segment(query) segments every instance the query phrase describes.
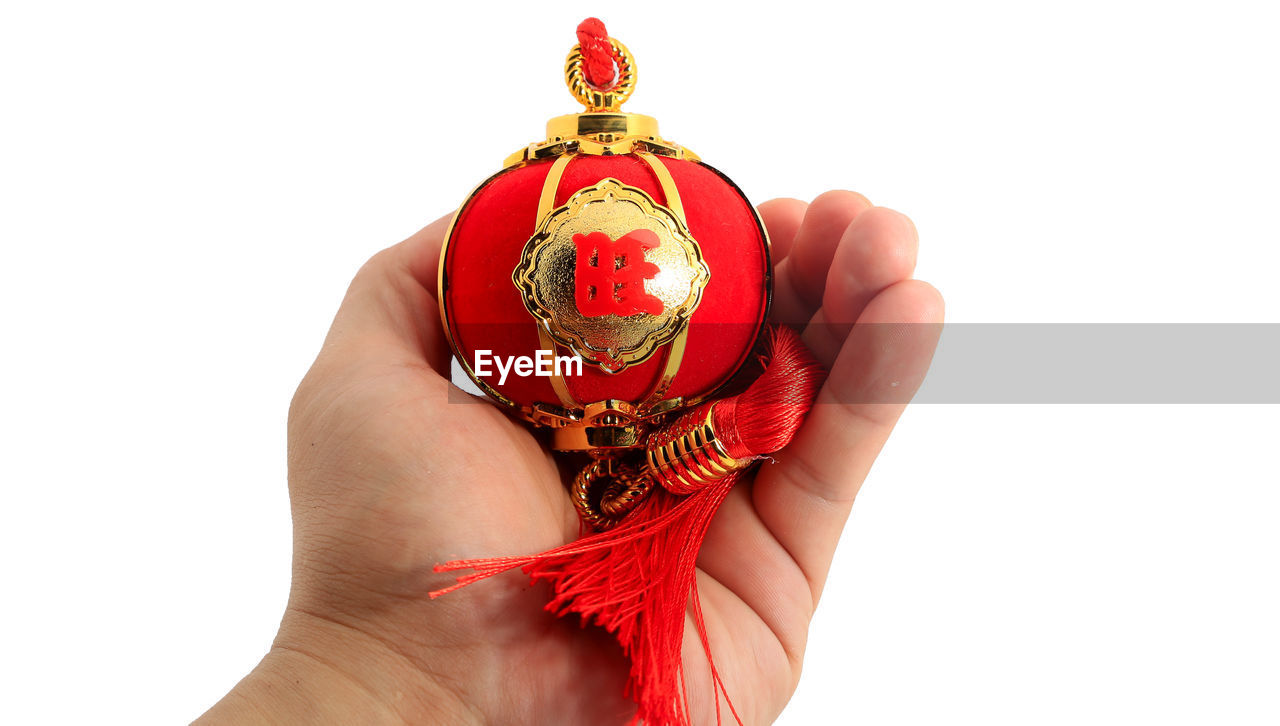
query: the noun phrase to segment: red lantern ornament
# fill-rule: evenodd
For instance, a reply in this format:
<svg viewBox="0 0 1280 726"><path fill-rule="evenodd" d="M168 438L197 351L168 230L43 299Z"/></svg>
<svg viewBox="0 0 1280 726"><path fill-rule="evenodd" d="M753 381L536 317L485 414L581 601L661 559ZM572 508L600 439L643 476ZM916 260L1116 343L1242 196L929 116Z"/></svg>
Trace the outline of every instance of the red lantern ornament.
<svg viewBox="0 0 1280 726"><path fill-rule="evenodd" d="M811 404L824 374L793 332L783 327L764 335L772 284L767 233L753 207L733 183L685 148L662 139L654 118L619 110L636 86L636 63L625 45L606 35L602 22L588 18L565 64L566 83L586 111L550 120L546 139L523 148L467 198L452 220L441 257L439 296L445 330L463 370L494 402L535 427L552 429L552 449L590 457L569 490L584 526L581 539L546 553L446 563L436 571L474 570L432 597L516 567L551 584L554 595L547 608L560 615L574 613L613 632L632 662L628 693L638 705L635 723L688 724L681 658L686 611L690 610L709 659L711 653L698 606L695 575L697 551L712 516L737 479L760 457L786 446ZM757 379L743 390L743 379L753 372ZM716 675L717 699L725 689ZM759 341L766 350L752 359Z"/></svg>

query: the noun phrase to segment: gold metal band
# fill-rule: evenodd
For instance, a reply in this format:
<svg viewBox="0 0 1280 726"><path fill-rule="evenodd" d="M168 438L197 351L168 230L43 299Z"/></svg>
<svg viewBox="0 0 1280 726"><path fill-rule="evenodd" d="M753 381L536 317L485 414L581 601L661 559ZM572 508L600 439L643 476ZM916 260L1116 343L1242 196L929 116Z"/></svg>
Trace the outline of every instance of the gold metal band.
<svg viewBox="0 0 1280 726"><path fill-rule="evenodd" d="M582 521L597 531L607 529L618 523L624 516L638 505L653 487L652 477L637 474L628 467L623 467L616 459L606 458L595 461L583 469L576 477L571 492L571 498ZM603 480L607 480L599 497L599 506L594 505L592 491Z"/></svg>
<svg viewBox="0 0 1280 726"><path fill-rule="evenodd" d="M670 172L653 154L646 152L636 152L635 155L645 162L651 169L657 179L665 197L665 206L675 214L686 227L688 226L679 191Z"/></svg>
<svg viewBox="0 0 1280 726"><path fill-rule="evenodd" d="M574 157L574 154L566 154L557 158L545 178L541 192L534 226L536 230L542 221L555 207L555 198L563 173ZM566 409L573 410L582 408L572 394L558 366L553 365L549 381L560 402ZM540 322L536 327L541 348L549 353L553 361L556 356L556 345L544 323Z"/></svg>
<svg viewBox="0 0 1280 726"><path fill-rule="evenodd" d="M735 459L728 455L715 431L712 404L700 421L687 414L671 426L672 434L668 436L658 435L650 439L646 452L646 473L674 494L683 495L696 491L712 481L721 479L733 472L746 468L751 463L750 459Z"/></svg>
<svg viewBox="0 0 1280 726"><path fill-rule="evenodd" d="M555 196L565 169L573 158L573 154L566 154L557 158L544 181L540 196L534 225L534 229L538 228L542 221L555 207Z"/></svg>
<svg viewBox="0 0 1280 726"><path fill-rule="evenodd" d="M664 359L663 370L651 389L642 399L641 410L646 409L665 398L680 369L687 345L690 322L686 321L680 331L663 352ZM665 206L673 212L687 230L688 225L677 185L665 165L652 154L643 151L635 154L648 165L657 179L665 199Z"/></svg>

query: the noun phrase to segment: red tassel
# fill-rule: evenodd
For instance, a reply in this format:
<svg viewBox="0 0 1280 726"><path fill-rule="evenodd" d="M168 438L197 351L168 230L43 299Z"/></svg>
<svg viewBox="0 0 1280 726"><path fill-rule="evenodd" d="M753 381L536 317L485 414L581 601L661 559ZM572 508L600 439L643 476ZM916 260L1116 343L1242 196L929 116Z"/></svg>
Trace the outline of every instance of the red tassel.
<svg viewBox="0 0 1280 726"><path fill-rule="evenodd" d="M743 394L716 404L713 413L717 430L724 433L728 455L737 458L754 458L778 451L787 445L802 423L825 376L819 363L815 360L797 334L789 328L782 327L771 331L770 358L761 376Z"/></svg>
<svg viewBox="0 0 1280 726"><path fill-rule="evenodd" d="M574 613L614 634L631 663L626 695L639 706L633 722L653 726L688 726L690 717L681 652L687 611L691 611L701 643L711 665L718 723L722 693L736 722L741 723L714 665L696 587L696 558L711 520L742 472L736 471L721 479L710 481L683 497L658 486L615 527L537 555L456 561L436 566L436 572L472 569L452 586L429 594L433 598L519 566L535 580L550 581L554 595L546 608L558 616ZM770 359L761 377L743 395L711 404L717 433L735 458L746 459L774 452L787 444L797 431L826 374L790 328L779 328L769 337ZM668 428L678 428L686 417L682 417Z"/></svg>

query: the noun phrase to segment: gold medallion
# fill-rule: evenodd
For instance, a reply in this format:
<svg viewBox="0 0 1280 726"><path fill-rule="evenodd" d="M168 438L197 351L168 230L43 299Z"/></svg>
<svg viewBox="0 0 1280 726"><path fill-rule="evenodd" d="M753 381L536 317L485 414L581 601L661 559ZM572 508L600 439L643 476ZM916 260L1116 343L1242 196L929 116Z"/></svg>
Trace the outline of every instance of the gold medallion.
<svg viewBox="0 0 1280 726"><path fill-rule="evenodd" d="M641 190L608 177L593 186L583 188L543 218L527 244L512 278L527 308L553 340L605 371L613 374L642 361L681 335L698 305L711 274L682 218Z"/></svg>

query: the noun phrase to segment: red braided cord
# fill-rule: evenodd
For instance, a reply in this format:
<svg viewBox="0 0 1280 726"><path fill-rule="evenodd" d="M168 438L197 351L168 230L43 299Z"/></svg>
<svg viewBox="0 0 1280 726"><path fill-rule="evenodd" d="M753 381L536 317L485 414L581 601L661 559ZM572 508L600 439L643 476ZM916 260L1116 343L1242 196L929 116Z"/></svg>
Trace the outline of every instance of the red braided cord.
<svg viewBox="0 0 1280 726"><path fill-rule="evenodd" d="M612 47L608 40L608 34L602 21L590 16L579 24L576 31L583 59L583 71L588 84L600 91L609 91L616 83L616 66Z"/></svg>

